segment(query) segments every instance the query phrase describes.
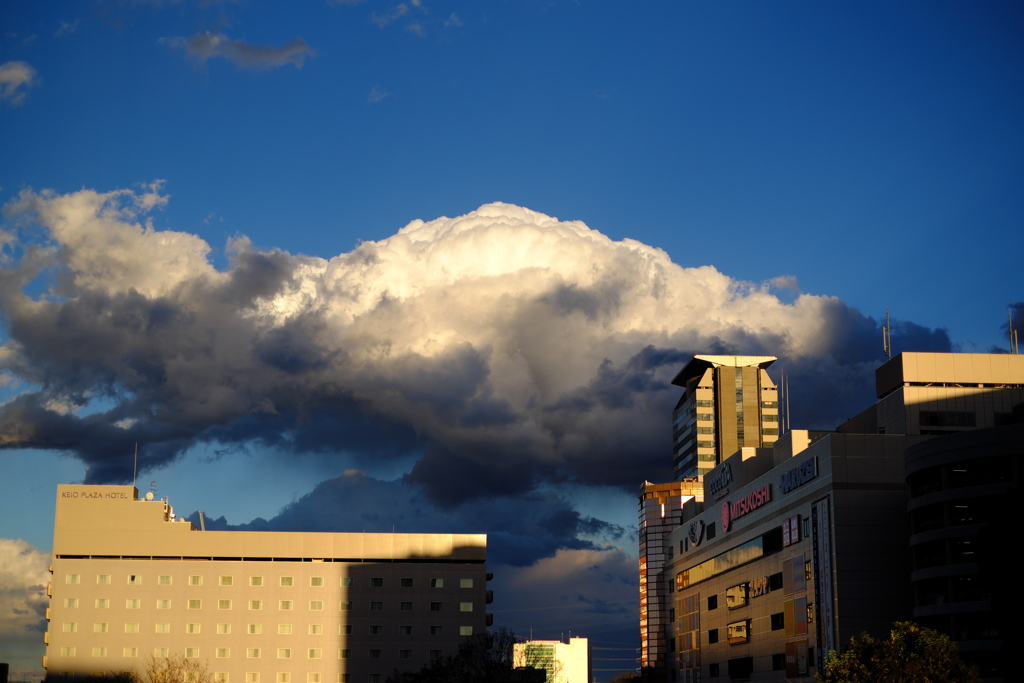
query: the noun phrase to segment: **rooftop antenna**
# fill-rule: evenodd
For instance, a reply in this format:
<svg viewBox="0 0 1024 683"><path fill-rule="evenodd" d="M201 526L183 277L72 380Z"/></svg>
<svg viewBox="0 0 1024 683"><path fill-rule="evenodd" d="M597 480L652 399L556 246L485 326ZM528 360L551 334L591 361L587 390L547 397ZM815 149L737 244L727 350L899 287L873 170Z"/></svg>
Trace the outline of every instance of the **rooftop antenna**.
<svg viewBox="0 0 1024 683"><path fill-rule="evenodd" d="M1013 322L1013 312L1012 308L1008 308L1008 328L1010 351L1009 349L1010 354L1017 355L1019 354L1017 330L1014 329Z"/></svg>
<svg viewBox="0 0 1024 683"><path fill-rule="evenodd" d="M883 338L883 350L884 354L889 361L892 357L891 338L891 328L889 310L890 309L886 308L886 323L882 330Z"/></svg>
<svg viewBox="0 0 1024 683"><path fill-rule="evenodd" d="M791 430L790 397L789 376L785 377L785 432L787 433Z"/></svg>
<svg viewBox="0 0 1024 683"><path fill-rule="evenodd" d="M138 443L136 440L135 445L134 465L133 470L133 489L137 483L137 471L138 449Z"/></svg>

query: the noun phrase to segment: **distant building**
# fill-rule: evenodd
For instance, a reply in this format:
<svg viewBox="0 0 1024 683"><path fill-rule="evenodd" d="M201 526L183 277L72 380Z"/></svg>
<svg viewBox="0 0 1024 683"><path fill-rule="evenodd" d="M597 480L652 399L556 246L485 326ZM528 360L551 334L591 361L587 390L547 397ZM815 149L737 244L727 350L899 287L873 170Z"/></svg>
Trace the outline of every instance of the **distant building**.
<svg viewBox="0 0 1024 683"><path fill-rule="evenodd" d="M568 642L544 640L533 640L514 644L513 663L515 667L530 667L546 671L546 683L589 683L591 679L591 668L590 651L587 638L573 637Z"/></svg>
<svg viewBox="0 0 1024 683"><path fill-rule="evenodd" d="M640 489L638 535L639 541L640 634L641 638L640 665L646 669L656 669L663 675L669 646L666 638L667 616L671 598L665 573L672 558L673 548L666 545L667 534L682 523L684 505L694 506L694 501L703 501L703 485L696 480L663 484L644 483Z"/></svg>
<svg viewBox="0 0 1024 683"><path fill-rule="evenodd" d="M673 451L676 481L703 475L741 448L769 446L779 438L779 417L777 389L765 370L778 358L771 356L736 356L696 355L673 379L673 384L684 388L684 392L673 412Z"/></svg>
<svg viewBox="0 0 1024 683"><path fill-rule="evenodd" d="M438 657L456 654L462 641L489 626L485 535L201 531L185 520L177 520L167 501L139 499L135 487L60 485L57 499L46 655L42 664L50 676L98 675L142 668L149 657L180 655L205 662L217 683L382 683L393 670L416 670Z"/></svg>

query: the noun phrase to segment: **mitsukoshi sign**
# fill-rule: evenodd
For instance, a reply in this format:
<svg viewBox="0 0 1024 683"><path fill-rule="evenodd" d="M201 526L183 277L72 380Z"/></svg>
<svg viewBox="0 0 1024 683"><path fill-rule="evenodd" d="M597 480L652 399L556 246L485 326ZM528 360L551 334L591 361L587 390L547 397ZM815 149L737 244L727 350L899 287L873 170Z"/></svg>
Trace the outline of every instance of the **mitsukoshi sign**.
<svg viewBox="0 0 1024 683"><path fill-rule="evenodd" d="M771 501L771 484L765 484L747 495L734 502L724 501L721 510L723 531L728 531L732 522Z"/></svg>

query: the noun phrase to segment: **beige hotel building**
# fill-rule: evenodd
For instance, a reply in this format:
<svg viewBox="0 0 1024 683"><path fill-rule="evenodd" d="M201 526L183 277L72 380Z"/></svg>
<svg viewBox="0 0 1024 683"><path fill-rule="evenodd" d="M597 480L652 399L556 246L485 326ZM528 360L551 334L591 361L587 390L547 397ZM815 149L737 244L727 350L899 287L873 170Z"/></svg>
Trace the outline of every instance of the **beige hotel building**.
<svg viewBox="0 0 1024 683"><path fill-rule="evenodd" d="M432 659L454 654L465 637L484 632L489 624L485 534L425 534L204 531L176 517L167 501L140 499L134 486L60 485L58 489L44 666L49 677L102 675L129 670L141 671L150 657L184 656L204 664L217 683L382 683L395 670L418 670Z"/></svg>

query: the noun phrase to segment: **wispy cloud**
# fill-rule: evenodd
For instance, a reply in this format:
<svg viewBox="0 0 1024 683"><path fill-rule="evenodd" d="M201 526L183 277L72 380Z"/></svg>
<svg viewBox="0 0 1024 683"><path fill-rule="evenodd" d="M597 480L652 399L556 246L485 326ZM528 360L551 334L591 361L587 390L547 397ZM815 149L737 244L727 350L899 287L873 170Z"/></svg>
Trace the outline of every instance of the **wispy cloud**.
<svg viewBox="0 0 1024 683"><path fill-rule="evenodd" d="M377 103L390 96L390 92L377 86L373 86L368 96L368 103Z"/></svg>
<svg viewBox="0 0 1024 683"><path fill-rule="evenodd" d="M280 67L289 64L301 69L307 56L312 57L317 53L303 40L298 37L279 47L255 46L240 40L233 40L221 33L204 32L188 37L162 37L161 42L178 49L182 49L189 58L201 64L214 57L221 57L241 67L260 70Z"/></svg>
<svg viewBox="0 0 1024 683"><path fill-rule="evenodd" d="M413 22L406 26L406 31L422 37L426 36L426 30L421 23L417 22Z"/></svg>
<svg viewBox="0 0 1024 683"><path fill-rule="evenodd" d="M55 37L59 37L72 34L76 32L79 26L80 20L76 19L71 22L62 21L59 27L55 33Z"/></svg>
<svg viewBox="0 0 1024 683"><path fill-rule="evenodd" d="M462 27L464 24L456 12L452 12L449 17L449 18L445 20L444 25L446 27Z"/></svg>
<svg viewBox="0 0 1024 683"><path fill-rule="evenodd" d="M25 62L17 61L11 61L0 65L0 101L6 102L12 106L20 106L26 98L29 91L37 82L35 69Z"/></svg>
<svg viewBox="0 0 1024 683"><path fill-rule="evenodd" d="M377 14L375 11L371 16L371 21L381 28L385 27L404 16L408 13L409 7L404 3L400 3L384 14Z"/></svg>

